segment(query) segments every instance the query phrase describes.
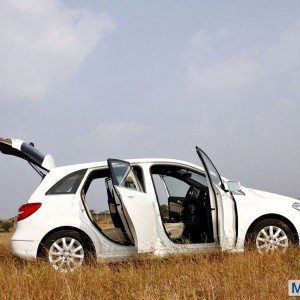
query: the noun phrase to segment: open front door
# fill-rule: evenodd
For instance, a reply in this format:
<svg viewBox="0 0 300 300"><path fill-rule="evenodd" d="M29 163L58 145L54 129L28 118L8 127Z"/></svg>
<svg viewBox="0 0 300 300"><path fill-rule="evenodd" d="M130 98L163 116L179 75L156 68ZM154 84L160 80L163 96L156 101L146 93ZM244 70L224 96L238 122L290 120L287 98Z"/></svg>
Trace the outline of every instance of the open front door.
<svg viewBox="0 0 300 300"><path fill-rule="evenodd" d="M110 170L113 187L113 192L118 213L128 236L138 249L138 253L147 252L154 252L158 238L157 234L156 223L156 216L153 202L151 200L143 190L140 183L131 166L128 162L115 159L108 159L108 165Z"/></svg>
<svg viewBox="0 0 300 300"><path fill-rule="evenodd" d="M195 148L205 169L206 175L208 178L216 200L217 210L217 222L218 236L219 240L222 250L231 249L235 247L237 234L237 217L236 204L233 195L229 191L225 190L223 181L217 170L212 162L206 154L198 147Z"/></svg>

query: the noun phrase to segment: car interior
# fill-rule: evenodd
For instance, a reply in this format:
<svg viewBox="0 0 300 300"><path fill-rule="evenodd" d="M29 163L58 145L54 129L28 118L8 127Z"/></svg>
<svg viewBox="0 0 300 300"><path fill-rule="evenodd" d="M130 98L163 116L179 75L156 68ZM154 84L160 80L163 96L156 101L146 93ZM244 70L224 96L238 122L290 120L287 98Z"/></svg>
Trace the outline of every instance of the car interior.
<svg viewBox="0 0 300 300"><path fill-rule="evenodd" d="M88 177L81 191L81 197L86 208L87 213L94 226L104 235L110 240L116 243L128 246L134 244L133 236L130 233L130 229L127 221L122 214L119 213L118 208L117 196L115 195L109 169L99 169L91 172ZM130 176L130 173L126 178L126 180L123 184L124 187L136 189L135 177L139 180L139 188L144 189L142 177L142 170L138 167L134 167L133 170L136 177Z"/></svg>
<svg viewBox="0 0 300 300"><path fill-rule="evenodd" d="M162 209L163 205L161 200L165 197L166 214L161 214L163 224L166 232L170 239L176 243L209 243L214 241L213 233L210 198L207 180L204 174L197 173L181 166L169 165L154 165L151 169L152 177L157 177L154 181L159 204ZM164 192L158 185L164 186ZM159 184L158 180L162 181ZM166 196L162 195L163 192Z"/></svg>
<svg viewBox="0 0 300 300"><path fill-rule="evenodd" d="M204 175L180 166L172 165L163 165L159 164L151 167L151 171L152 177L158 177L161 182L164 191L157 187L157 179L153 181L157 193L163 225L168 236L173 242L182 244L197 243L207 243L214 242L210 200L207 179ZM130 229L126 219L118 210L117 196L115 194L110 176L109 168L91 171L81 191L81 196L89 217L96 228L109 239L117 243L124 245L134 245L133 237L130 233ZM123 184L124 187L136 189L136 183L132 177L137 178L139 182L139 188L144 189L144 186L141 168L136 166L132 168L136 176L127 176L126 180ZM165 195L165 206L162 201L162 191ZM99 204L99 199L102 206L95 209L95 203ZM164 213L161 212L164 207Z"/></svg>

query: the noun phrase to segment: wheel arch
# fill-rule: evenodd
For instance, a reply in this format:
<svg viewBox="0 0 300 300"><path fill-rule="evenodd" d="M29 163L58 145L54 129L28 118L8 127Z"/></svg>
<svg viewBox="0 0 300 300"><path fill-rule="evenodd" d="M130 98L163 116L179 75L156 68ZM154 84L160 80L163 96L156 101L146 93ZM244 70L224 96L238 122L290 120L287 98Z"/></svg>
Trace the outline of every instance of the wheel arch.
<svg viewBox="0 0 300 300"><path fill-rule="evenodd" d="M83 236L85 248L86 246L88 250L96 259L96 251L95 246L91 238L82 230L76 227L68 226L63 226L52 229L51 231L50 231L44 236L39 244L37 252L37 256L38 258L42 257L43 253L43 246L45 242L48 238L50 236L54 233L60 231L66 230L70 230L78 232L78 233Z"/></svg>
<svg viewBox="0 0 300 300"><path fill-rule="evenodd" d="M255 225L259 222L265 219L275 219L281 221L287 225L292 232L294 236L295 240L296 243L299 244L299 235L294 225L290 220L283 216L278 214L265 214L254 220L249 227L246 234L245 239L246 243L248 241Z"/></svg>

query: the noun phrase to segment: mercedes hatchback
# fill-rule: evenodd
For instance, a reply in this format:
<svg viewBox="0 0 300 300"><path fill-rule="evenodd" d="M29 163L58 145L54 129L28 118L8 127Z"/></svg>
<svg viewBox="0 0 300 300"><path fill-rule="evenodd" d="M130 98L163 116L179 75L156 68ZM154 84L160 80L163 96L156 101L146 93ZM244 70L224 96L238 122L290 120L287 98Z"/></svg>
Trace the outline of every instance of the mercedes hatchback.
<svg viewBox="0 0 300 300"><path fill-rule="evenodd" d="M19 208L16 230L11 240L12 251L16 256L28 260L44 258L57 270L64 272L73 271L90 258L114 260L137 257L139 253L150 253L157 255L179 252L226 250L242 251L247 245L260 251L286 250L291 244L299 244L300 218L300 204L299 200L244 187L237 182L221 177L210 159L200 148L196 147L196 151L199 157L199 165L172 159L141 159L127 160L111 159L101 162L55 167L52 155L40 153L33 145L16 139L0 138L0 151L4 154L16 156L28 161L41 177L42 181L26 203ZM96 200L103 209L99 211L91 210L90 195L97 187Z"/></svg>

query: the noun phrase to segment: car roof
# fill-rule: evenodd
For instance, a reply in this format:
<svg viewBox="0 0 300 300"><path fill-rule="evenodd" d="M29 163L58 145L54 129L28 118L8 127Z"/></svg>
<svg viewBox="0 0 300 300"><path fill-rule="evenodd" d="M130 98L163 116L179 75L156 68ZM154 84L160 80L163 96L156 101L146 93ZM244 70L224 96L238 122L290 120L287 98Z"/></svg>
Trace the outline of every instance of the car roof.
<svg viewBox="0 0 300 300"><path fill-rule="evenodd" d="M204 169L202 165L201 164L197 165L186 161L176 159L162 158L139 158L135 159L123 159L121 160L127 161L132 164L156 164L156 163L160 164L164 163L169 164L177 164L187 166L191 168L198 169L204 171ZM81 164L69 165L53 168L50 172L51 174L55 176L55 174L60 174L60 178L61 177L81 169L90 169L102 167L107 166L107 161L98 161L100 162L95 162L85 163ZM222 180L227 181L228 181L228 178L221 176Z"/></svg>
<svg viewBox="0 0 300 300"><path fill-rule="evenodd" d="M181 164L188 166L192 168L198 168L203 169L203 167L186 161L174 159L162 158L139 158L135 159L124 159L122 160L127 161L132 164L146 164L151 163L149 164L160 163ZM96 168L97 167L107 166L107 161L98 161L100 162L95 162L79 164L62 166L61 167L57 167L52 170L58 170L62 171L64 168L64 171L70 171L70 172L82 169Z"/></svg>

